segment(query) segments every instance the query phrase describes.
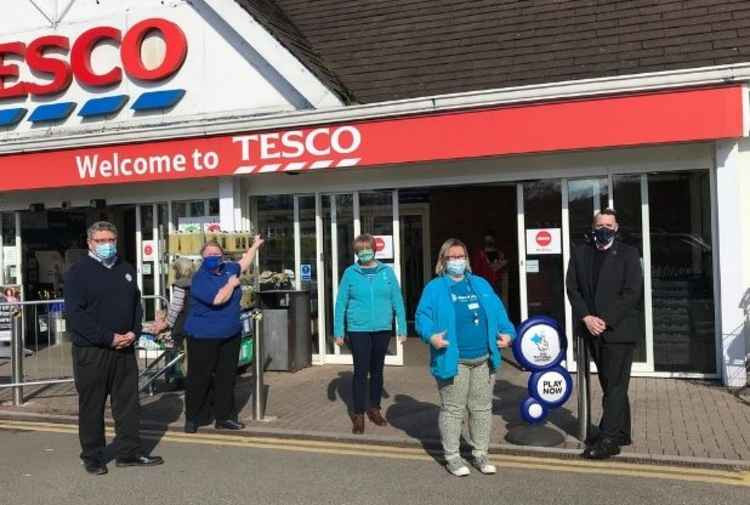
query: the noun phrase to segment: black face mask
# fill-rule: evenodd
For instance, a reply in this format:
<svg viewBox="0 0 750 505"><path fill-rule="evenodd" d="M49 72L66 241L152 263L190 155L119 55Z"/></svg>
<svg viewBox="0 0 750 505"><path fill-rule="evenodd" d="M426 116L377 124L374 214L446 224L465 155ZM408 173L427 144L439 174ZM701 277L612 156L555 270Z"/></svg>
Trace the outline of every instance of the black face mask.
<svg viewBox="0 0 750 505"><path fill-rule="evenodd" d="M608 228L598 228L593 230L593 237L596 244L600 246L605 246L609 244L614 238L617 232Z"/></svg>

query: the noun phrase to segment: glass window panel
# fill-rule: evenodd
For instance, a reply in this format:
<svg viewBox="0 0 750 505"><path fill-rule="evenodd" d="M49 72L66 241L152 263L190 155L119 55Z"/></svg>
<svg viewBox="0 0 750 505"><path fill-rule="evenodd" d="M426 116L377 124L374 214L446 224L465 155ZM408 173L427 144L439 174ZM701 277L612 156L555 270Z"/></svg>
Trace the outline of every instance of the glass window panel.
<svg viewBox="0 0 750 505"><path fill-rule="evenodd" d="M190 216L205 216L205 205L203 200L197 200L189 202L190 210Z"/></svg>
<svg viewBox="0 0 750 505"><path fill-rule="evenodd" d="M219 207L219 199L211 199L207 202L209 202L209 215L213 215L218 216L220 212Z"/></svg>
<svg viewBox="0 0 750 505"><path fill-rule="evenodd" d="M527 249L527 288L528 316L543 315L555 318L560 324L564 324L564 306L563 265L562 254L529 254ZM524 198L525 229L556 229L561 231L562 219L562 198L560 181L537 181L523 184Z"/></svg>
<svg viewBox="0 0 750 505"><path fill-rule="evenodd" d="M15 217L14 213L2 213L2 228L4 253L3 258L4 263L2 266L4 269L4 275L6 284L16 284L17 262L15 246L16 233L15 224Z"/></svg>
<svg viewBox="0 0 750 505"><path fill-rule="evenodd" d="M587 236L591 231L592 219L596 213L608 207L609 191L608 178L596 178L598 179L575 180L569 180L568 185L570 236L572 247L585 243Z"/></svg>
<svg viewBox="0 0 750 505"><path fill-rule="evenodd" d="M257 197L257 228L259 232L265 239L265 243L259 254L260 273L269 271L274 274L286 273L293 282L295 268L294 245L294 220L293 199L292 195L276 195L272 196ZM292 286L287 284L282 286L277 283L262 283L260 289L276 289L280 287L289 288Z"/></svg>
<svg viewBox="0 0 750 505"><path fill-rule="evenodd" d="M654 365L656 371L679 371L712 373L716 371L713 260L709 174L708 170L677 173L653 174L648 175L653 300Z"/></svg>
<svg viewBox="0 0 750 505"><path fill-rule="evenodd" d="M318 330L318 315L317 254L315 208L315 195L304 195L298 197L299 207L301 254L301 269L309 269L309 278L303 271L301 277L301 288L310 292L311 331L313 347L313 353L319 353Z"/></svg>
<svg viewBox="0 0 750 505"><path fill-rule="evenodd" d="M618 236L621 241L638 249L641 259L641 265L643 265L643 233L641 199L641 175L636 175L613 176L613 198L619 226ZM645 334L645 306L643 296L636 310L640 313L638 319L642 325L634 354L634 362L643 362L647 361Z"/></svg>

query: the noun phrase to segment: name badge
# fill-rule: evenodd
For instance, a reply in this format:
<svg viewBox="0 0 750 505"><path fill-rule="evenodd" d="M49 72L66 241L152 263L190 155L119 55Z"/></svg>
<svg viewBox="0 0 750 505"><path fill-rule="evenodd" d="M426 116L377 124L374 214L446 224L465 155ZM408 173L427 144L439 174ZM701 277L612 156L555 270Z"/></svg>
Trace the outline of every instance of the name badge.
<svg viewBox="0 0 750 505"><path fill-rule="evenodd" d="M468 307L469 310L478 310L480 307L481 306L477 303L469 303L467 307Z"/></svg>

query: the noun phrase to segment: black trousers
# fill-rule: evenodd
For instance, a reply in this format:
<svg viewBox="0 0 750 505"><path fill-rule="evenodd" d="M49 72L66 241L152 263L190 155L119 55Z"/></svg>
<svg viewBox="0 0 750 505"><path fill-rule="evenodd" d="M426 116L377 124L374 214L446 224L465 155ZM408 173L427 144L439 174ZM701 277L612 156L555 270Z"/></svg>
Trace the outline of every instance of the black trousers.
<svg viewBox="0 0 750 505"><path fill-rule="evenodd" d="M81 459L92 461L101 459L101 450L106 446L105 434L104 413L107 397L110 396L112 412L115 423L116 438L113 443L116 449L118 459L141 455L141 442L139 434L140 422L140 408L138 390L138 369L134 349L116 350L108 348L90 347L81 347L73 345L72 349L74 378L79 397L79 436L82 449Z"/></svg>
<svg viewBox="0 0 750 505"><path fill-rule="evenodd" d="M213 397L213 414L217 420L235 419L234 392L241 340L239 334L228 339L203 339L190 336L188 342L188 370L186 386L186 419L203 424L209 416Z"/></svg>
<svg viewBox="0 0 750 505"><path fill-rule="evenodd" d="M391 330L376 332L349 332L347 340L353 356L354 371L353 382L353 392L354 414L361 414L365 413L367 402L368 379L369 377L369 403L371 407L380 408L383 386L383 373L385 356L387 352L392 334Z"/></svg>
<svg viewBox="0 0 750 505"><path fill-rule="evenodd" d="M627 440L631 439L631 418L628 391L635 344L607 343L598 338L587 339L589 351L597 367L599 380L603 393L602 407L603 411L599 426L600 436Z"/></svg>

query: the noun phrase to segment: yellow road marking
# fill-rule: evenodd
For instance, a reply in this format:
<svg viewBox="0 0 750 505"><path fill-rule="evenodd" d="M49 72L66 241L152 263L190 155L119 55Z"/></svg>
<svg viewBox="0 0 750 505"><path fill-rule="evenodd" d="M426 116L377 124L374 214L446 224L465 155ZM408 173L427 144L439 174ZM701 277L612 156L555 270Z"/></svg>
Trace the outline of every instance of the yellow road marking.
<svg viewBox="0 0 750 505"><path fill-rule="evenodd" d="M637 464L613 461L593 462L576 459L561 459L493 454L489 457L493 464L507 469L521 468L584 474L612 475L654 479L673 480L750 487L750 472L647 464ZM168 442L246 448L268 449L295 452L408 460L431 461L432 457L423 449L411 447L397 447L350 443L264 437L250 437L209 433L188 434L153 430L141 430L143 437ZM0 421L0 429L50 432L70 434L77 434L77 425L38 422L16 421ZM114 435L114 429L107 427L107 434Z"/></svg>

